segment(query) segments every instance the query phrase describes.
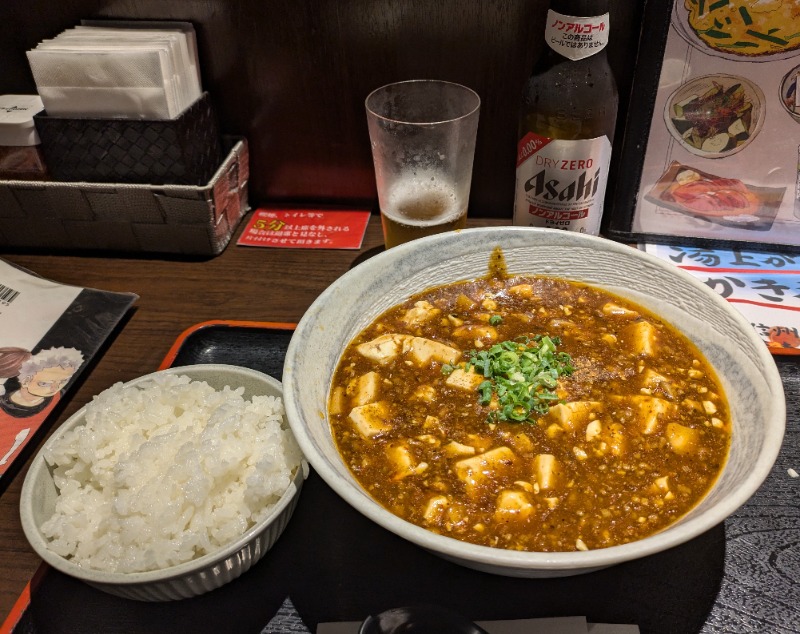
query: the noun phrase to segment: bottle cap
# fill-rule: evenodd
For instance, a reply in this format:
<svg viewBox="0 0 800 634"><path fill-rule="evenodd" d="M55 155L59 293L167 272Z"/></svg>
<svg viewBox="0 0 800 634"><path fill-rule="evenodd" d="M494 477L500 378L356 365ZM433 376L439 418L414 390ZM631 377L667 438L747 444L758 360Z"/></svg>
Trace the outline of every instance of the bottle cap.
<svg viewBox="0 0 800 634"><path fill-rule="evenodd" d="M581 17L596 16L604 14L609 11L609 0L552 0L550 8L562 14Z"/></svg>
<svg viewBox="0 0 800 634"><path fill-rule="evenodd" d="M0 95L0 146L37 146L40 142L35 126L33 116L45 109L41 99L38 95Z"/></svg>

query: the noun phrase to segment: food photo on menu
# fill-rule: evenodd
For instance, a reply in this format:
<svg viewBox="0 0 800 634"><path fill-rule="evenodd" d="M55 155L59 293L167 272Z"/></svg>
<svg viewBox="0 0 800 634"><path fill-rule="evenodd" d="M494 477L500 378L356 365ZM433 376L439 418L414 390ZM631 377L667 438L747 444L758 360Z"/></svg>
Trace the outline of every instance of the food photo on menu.
<svg viewBox="0 0 800 634"><path fill-rule="evenodd" d="M784 195L786 188L767 188L755 187L735 178L725 178L674 162L646 196L646 200L651 201L657 205L681 212L693 217L731 227L745 227L751 230L769 231L772 226Z"/></svg>
<svg viewBox="0 0 800 634"><path fill-rule="evenodd" d="M800 12L795 4L778 0L742 0L715 2L708 0L674 0L643 160L641 180L631 230L643 234L753 242L772 245L797 245L800 241L800 99L797 88L800 71Z"/></svg>

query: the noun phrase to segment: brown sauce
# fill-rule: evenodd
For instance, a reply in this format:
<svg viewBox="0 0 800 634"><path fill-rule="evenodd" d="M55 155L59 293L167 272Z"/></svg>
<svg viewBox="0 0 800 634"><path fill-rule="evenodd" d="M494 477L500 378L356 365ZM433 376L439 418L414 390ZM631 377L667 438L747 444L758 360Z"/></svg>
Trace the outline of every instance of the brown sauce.
<svg viewBox="0 0 800 634"><path fill-rule="evenodd" d="M347 346L333 379L329 409L332 432L342 457L363 488L391 512L428 530L477 544L528 551L567 551L601 548L637 540L667 527L688 512L709 491L724 465L729 447L730 423L727 403L713 371L693 344L672 327L639 306L599 289L554 278L505 275L505 263L492 256L494 276L427 290L380 316ZM545 414L533 413L525 423L492 419L498 400L480 403L477 384L485 379L463 371L470 351L488 351L495 343L538 335L560 338L558 351L570 355L575 372L560 377L554 390L560 401Z"/></svg>

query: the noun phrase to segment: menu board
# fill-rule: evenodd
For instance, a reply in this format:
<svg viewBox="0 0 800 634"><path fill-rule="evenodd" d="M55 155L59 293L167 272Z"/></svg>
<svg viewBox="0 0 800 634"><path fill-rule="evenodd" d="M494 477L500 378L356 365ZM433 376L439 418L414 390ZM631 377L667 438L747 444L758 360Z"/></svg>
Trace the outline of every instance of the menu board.
<svg viewBox="0 0 800 634"><path fill-rule="evenodd" d="M800 76L800 0L673 0L662 50L660 69L653 71L653 65L637 62L637 74L655 72L653 91L642 97L635 85L632 109L642 106L636 99L649 99L648 119L641 127L649 127L640 168L628 231L654 239L662 236L800 246L800 96L797 83ZM660 43L644 34L642 48ZM644 22L654 16L652 7Z"/></svg>

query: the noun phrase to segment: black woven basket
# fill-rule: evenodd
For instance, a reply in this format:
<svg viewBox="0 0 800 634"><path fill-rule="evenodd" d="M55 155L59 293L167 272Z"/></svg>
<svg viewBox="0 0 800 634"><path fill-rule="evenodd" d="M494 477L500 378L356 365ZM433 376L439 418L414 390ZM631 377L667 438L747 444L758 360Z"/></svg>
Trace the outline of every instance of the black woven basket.
<svg viewBox="0 0 800 634"><path fill-rule="evenodd" d="M34 117L46 163L52 179L57 181L78 182L128 183L162 185L203 185L209 181L223 158L219 128L208 94L204 94L178 117L171 120L118 119L104 118L72 118L49 116L45 111Z"/></svg>

